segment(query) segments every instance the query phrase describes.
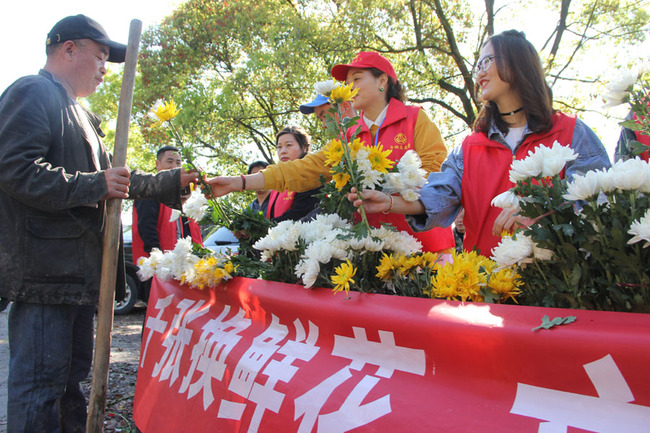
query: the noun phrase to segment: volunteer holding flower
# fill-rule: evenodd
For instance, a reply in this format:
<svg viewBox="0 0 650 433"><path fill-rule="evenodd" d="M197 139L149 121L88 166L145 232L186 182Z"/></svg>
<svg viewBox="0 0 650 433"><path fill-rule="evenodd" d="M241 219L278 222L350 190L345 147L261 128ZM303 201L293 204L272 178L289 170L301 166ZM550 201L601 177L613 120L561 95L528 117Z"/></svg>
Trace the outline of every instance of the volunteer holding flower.
<svg viewBox="0 0 650 433"><path fill-rule="evenodd" d="M447 154L440 132L420 107L405 105L403 90L392 65L386 58L375 52L360 52L350 64L335 65L331 75L338 80L345 80L358 90L353 102L354 109L361 111L361 118L356 126L359 131L357 138L369 144L391 150L389 158L396 162L409 150L414 150L420 157L423 169L428 173L438 171ZM265 189L299 191L309 190L320 185L319 179L322 174L327 180L331 178L324 153L320 151L299 160L273 165L253 176L219 177L208 180L216 197L244 189ZM450 252L454 247L454 239L450 228L436 228L428 232L413 233L403 215L369 215L368 221L377 228L383 221L414 235L422 244L424 251L441 251Z"/></svg>
<svg viewBox="0 0 650 433"><path fill-rule="evenodd" d="M567 164L564 175L570 178L575 174L582 174L590 170L609 167L610 162L605 149L593 131L577 118L552 109L552 91L547 84L538 54L522 32L510 30L491 37L484 45L475 72L477 88L484 105L474 125L474 132L452 151L442 166L440 173L431 173L418 201L408 202L399 197L391 197L379 191L363 190L363 201L354 193L348 197L357 206L363 205L367 212L390 212L411 215L407 220L415 230L427 230L433 227L449 227L461 209L465 208L464 223L466 230L464 245L466 251L477 249L483 255L489 255L500 239L501 232L527 223L517 216L515 209L501 209L491 206L492 199L514 185L508 177L513 159L523 159L539 145L550 146L556 141L565 146L570 146L579 156Z"/></svg>

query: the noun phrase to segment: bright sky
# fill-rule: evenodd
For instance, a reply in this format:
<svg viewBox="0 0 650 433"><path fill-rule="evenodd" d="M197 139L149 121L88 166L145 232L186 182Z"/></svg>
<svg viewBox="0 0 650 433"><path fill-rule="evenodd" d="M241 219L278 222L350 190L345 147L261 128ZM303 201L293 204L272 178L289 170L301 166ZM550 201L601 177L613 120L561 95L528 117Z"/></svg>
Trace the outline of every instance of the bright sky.
<svg viewBox="0 0 650 433"><path fill-rule="evenodd" d="M156 24L173 11L175 5L182 4L182 0L110 0L106 1L76 0L49 1L39 0L8 0L3 2L0 18L0 38L3 42L2 54L3 60L0 69L0 93L20 76L35 74L45 64L45 42L47 34L57 21L67 16L82 13L99 22L105 29L111 39L126 44L128 40L130 23L133 18L142 21L143 31L150 25Z"/></svg>

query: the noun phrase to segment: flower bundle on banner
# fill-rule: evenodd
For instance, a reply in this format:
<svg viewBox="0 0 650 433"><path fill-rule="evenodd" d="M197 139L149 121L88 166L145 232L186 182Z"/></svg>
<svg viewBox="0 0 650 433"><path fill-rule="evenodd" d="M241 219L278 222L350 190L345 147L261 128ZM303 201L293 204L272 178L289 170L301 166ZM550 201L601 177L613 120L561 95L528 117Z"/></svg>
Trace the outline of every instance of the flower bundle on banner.
<svg viewBox="0 0 650 433"><path fill-rule="evenodd" d="M638 131L645 135L650 136L650 64L646 63L639 68L625 71L622 77L617 81L610 83L608 87L608 93L603 97L606 101L605 106L617 106L625 103L629 103L633 117L620 123L620 125L633 131ZM633 155L639 155L650 151L650 147L638 141L634 140L628 144Z"/></svg>
<svg viewBox="0 0 650 433"><path fill-rule="evenodd" d="M532 224L504 237L501 242L492 252L494 260L501 266L516 265L526 284L519 299L522 304L531 305L625 311L643 311L650 303L650 202L650 165L638 158L617 162L610 169L593 171L574 176L570 183L560 177L565 163L578 157L571 149L556 142L552 147L540 146L525 159L513 162L509 178L517 186L493 199L493 206L515 209Z"/></svg>
<svg viewBox="0 0 650 433"><path fill-rule="evenodd" d="M155 276L164 281L172 278L193 288L203 289L207 287L215 286L232 278L236 270L236 266L226 257L205 256L201 258L196 250L196 246L192 244L191 238L179 239L174 249L163 253L160 249L154 248L148 258L141 258L138 264L140 268L138 272L140 278L144 281Z"/></svg>

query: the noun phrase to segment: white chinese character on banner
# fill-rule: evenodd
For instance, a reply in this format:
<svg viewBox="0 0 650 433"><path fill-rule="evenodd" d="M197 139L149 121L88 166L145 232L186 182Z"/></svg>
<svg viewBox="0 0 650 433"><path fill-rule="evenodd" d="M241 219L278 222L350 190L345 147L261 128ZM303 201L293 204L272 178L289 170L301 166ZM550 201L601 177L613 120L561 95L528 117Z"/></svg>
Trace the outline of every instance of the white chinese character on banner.
<svg viewBox="0 0 650 433"><path fill-rule="evenodd" d="M206 410L214 400L212 389L212 379L222 380L226 369L226 358L234 347L242 338L239 333L250 326L251 320L245 317L245 311L240 308L236 315L227 320L223 319L230 313L230 306L225 304L224 309L218 317L210 320L202 326L203 331L198 342L192 349L191 358L191 365L180 386L179 393L188 392L188 399L203 390L203 406ZM191 382L197 369L201 374L196 381Z"/></svg>
<svg viewBox="0 0 650 433"><path fill-rule="evenodd" d="M309 361L316 355L319 349L315 344L318 338L318 327L309 321L309 334L305 337L305 329L298 318L294 323L297 335L295 341L289 340L276 352L285 356L281 361L271 360L262 373L269 377L264 385L255 382L248 399L256 405L248 432L257 432L264 413L267 409L275 413L279 411L284 399L285 395L273 389L278 381L288 383L298 371L298 367L292 364L297 360Z"/></svg>
<svg viewBox="0 0 650 433"><path fill-rule="evenodd" d="M278 343L284 339L288 334L287 327L279 323L278 317L272 314L271 323L267 329L259 335L253 339L252 345L244 354L236 366L227 389L248 400L255 379L269 359L280 347ZM219 418L234 419L240 419L246 404L222 400L218 415Z"/></svg>
<svg viewBox="0 0 650 433"><path fill-rule="evenodd" d="M160 361L155 364L152 373L152 377L156 377L160 374L159 381L170 379L170 385L173 384L179 375L179 369L185 346L189 345L193 331L187 325L197 318L206 314L209 310L207 306L203 307L205 300L195 301L187 299L183 299L177 305L178 312L172 320L170 328L165 335L162 344L166 349Z"/></svg>
<svg viewBox="0 0 650 433"><path fill-rule="evenodd" d="M548 421L540 423L538 433L566 433L568 427L604 433L648 433L650 422L650 407L632 404L634 397L621 372L611 356L607 355L602 359L583 365L596 390L599 397L577 394L518 383L516 396L511 413Z"/></svg>
<svg viewBox="0 0 650 433"><path fill-rule="evenodd" d="M147 351L154 332L163 333L165 332L168 322L161 319L162 316L166 308L170 305L173 298L173 294L157 300L155 307L159 311L156 317L147 316L144 328L149 330L145 344L140 365L140 368L144 368Z"/></svg>
<svg viewBox="0 0 650 433"><path fill-rule="evenodd" d="M331 433L344 432L367 424L391 412L390 394L368 403L361 404L380 379L372 376L365 376L355 387L337 411L327 414L319 414L322 408L329 397L336 388L352 377L350 369L361 370L366 364L378 366L376 375L385 378L390 378L395 370L421 375L425 374L425 352L422 350L396 346L393 332L379 331L380 342L369 342L364 328L353 327L353 338L336 335L332 354L353 360L350 364L295 400L295 420L303 417L298 432L307 433L313 430L314 425L318 422L318 432Z"/></svg>

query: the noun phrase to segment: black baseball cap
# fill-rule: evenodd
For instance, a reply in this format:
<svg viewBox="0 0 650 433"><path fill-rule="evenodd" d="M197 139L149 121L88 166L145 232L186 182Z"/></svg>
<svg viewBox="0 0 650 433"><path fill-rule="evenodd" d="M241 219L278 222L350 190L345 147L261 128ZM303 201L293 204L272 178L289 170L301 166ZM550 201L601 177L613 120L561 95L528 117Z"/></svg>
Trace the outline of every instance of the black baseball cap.
<svg viewBox="0 0 650 433"><path fill-rule="evenodd" d="M90 39L110 47L109 53L108 62L121 63L125 61L126 45L115 42L110 40L104 28L96 21L84 15L80 14L73 16L69 16L57 22L48 34L46 42L46 46L57 44L70 40L81 39Z"/></svg>

